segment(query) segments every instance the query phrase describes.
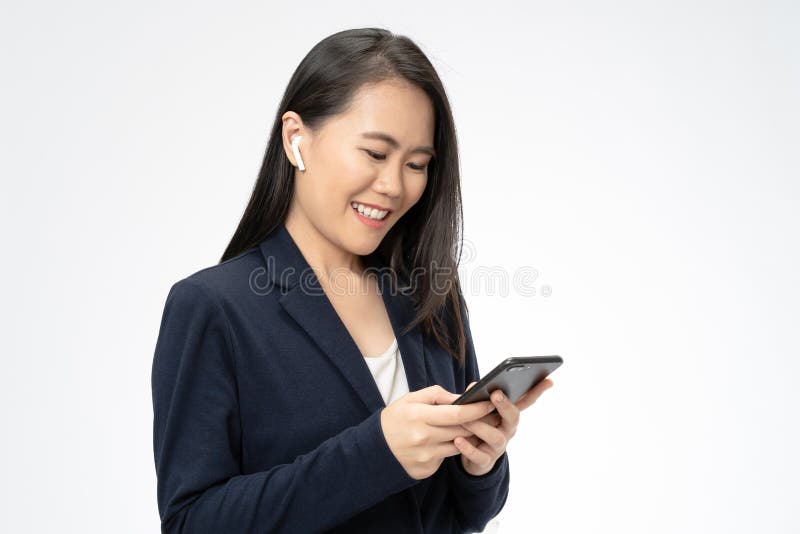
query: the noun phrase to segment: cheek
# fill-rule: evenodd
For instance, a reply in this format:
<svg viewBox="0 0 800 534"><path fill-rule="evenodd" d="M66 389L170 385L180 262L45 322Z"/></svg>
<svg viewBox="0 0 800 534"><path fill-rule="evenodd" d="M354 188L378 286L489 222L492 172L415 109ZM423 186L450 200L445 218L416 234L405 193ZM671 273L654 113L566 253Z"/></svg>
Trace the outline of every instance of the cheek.
<svg viewBox="0 0 800 534"><path fill-rule="evenodd" d="M345 195L348 200L367 189L375 177L374 167L364 160L361 154L356 151L354 153L340 159L339 164L337 168L336 181L339 193Z"/></svg>
<svg viewBox="0 0 800 534"><path fill-rule="evenodd" d="M357 157L347 154L334 157L327 157L324 166L325 171L319 176L314 176L314 195L321 205L332 211L341 209L340 204L346 204L356 193L362 189L366 174L363 162L359 162ZM341 202L333 202L337 199Z"/></svg>
<svg viewBox="0 0 800 534"><path fill-rule="evenodd" d="M407 190L411 199L413 200L413 204L416 204L423 195L427 185L427 179L424 177L414 178L414 179L407 181Z"/></svg>

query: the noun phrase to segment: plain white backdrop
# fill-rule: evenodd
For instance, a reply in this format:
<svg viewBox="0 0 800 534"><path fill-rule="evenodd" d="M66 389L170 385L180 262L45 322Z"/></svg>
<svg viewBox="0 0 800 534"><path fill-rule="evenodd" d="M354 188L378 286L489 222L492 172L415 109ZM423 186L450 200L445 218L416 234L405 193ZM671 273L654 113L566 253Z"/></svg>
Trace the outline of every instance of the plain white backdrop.
<svg viewBox="0 0 800 534"><path fill-rule="evenodd" d="M415 39L440 71L454 109L462 157L466 257L461 270L482 374L510 355L561 354L566 363L553 376L554 385L524 416L509 449L511 484L509 499L491 527L500 533L787 533L800 531L800 445L798 376L800 143L800 11L794 2L498 2L469 4L422 2L53 2L4 2L0 12L2 231L2 511L2 532L158 532L153 448L150 367L164 301L171 283L217 262L234 230L254 184L276 107L293 70L313 45L329 34L351 27L380 26ZM485 284L486 272L504 273L507 286Z"/></svg>

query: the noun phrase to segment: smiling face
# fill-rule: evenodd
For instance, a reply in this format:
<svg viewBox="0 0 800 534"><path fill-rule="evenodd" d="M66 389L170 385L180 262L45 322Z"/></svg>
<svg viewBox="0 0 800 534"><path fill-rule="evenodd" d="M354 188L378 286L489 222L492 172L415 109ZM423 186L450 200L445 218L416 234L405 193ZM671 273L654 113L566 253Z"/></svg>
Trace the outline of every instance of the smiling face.
<svg viewBox="0 0 800 534"><path fill-rule="evenodd" d="M294 135L302 135L299 149L306 171L295 170L295 189L286 225L294 227L293 235L302 233L318 247L327 248L322 254L335 262L336 256L345 260L349 255L366 255L374 251L391 228L421 197L427 184L428 165L432 157L435 122L433 104L423 90L405 81L395 79L361 86L348 110L327 120L319 130L313 131L303 126L301 117L290 110L283 115L283 144L290 161L297 165L291 149L291 140ZM355 202L392 210L380 221L366 217L351 205Z"/></svg>

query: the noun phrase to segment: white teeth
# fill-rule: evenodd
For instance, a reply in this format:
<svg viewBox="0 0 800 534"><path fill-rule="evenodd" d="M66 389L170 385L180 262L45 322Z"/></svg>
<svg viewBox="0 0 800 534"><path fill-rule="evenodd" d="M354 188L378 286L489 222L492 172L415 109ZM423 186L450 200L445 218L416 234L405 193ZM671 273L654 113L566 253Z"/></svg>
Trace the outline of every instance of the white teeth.
<svg viewBox="0 0 800 534"><path fill-rule="evenodd" d="M369 218L379 220L383 219L389 212L386 210L378 210L374 208L368 207L356 202L352 202L351 206L359 211L363 215Z"/></svg>

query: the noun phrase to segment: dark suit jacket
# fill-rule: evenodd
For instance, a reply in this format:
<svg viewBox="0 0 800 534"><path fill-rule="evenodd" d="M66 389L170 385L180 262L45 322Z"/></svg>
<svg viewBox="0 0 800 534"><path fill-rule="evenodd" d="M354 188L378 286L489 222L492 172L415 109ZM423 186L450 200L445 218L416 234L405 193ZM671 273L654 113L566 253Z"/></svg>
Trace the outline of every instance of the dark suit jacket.
<svg viewBox="0 0 800 534"><path fill-rule="evenodd" d="M509 464L506 452L488 474L475 478L464 471L459 455L446 458L435 474L419 482L409 475L391 452L381 428L380 415L385 404L365 360L283 224L255 247L222 263L197 272L173 284L167 297L154 354L151 379L154 416L154 444L158 505L163 532L247 533L252 532L416 532L435 533L480 531L505 506L509 486ZM464 313L468 349L464 368L417 327L404 336L399 332L414 314L410 296L388 291L385 276L379 276L384 302L401 351L410 391L437 384L451 392L462 393L467 384L480 378L468 321Z"/></svg>

